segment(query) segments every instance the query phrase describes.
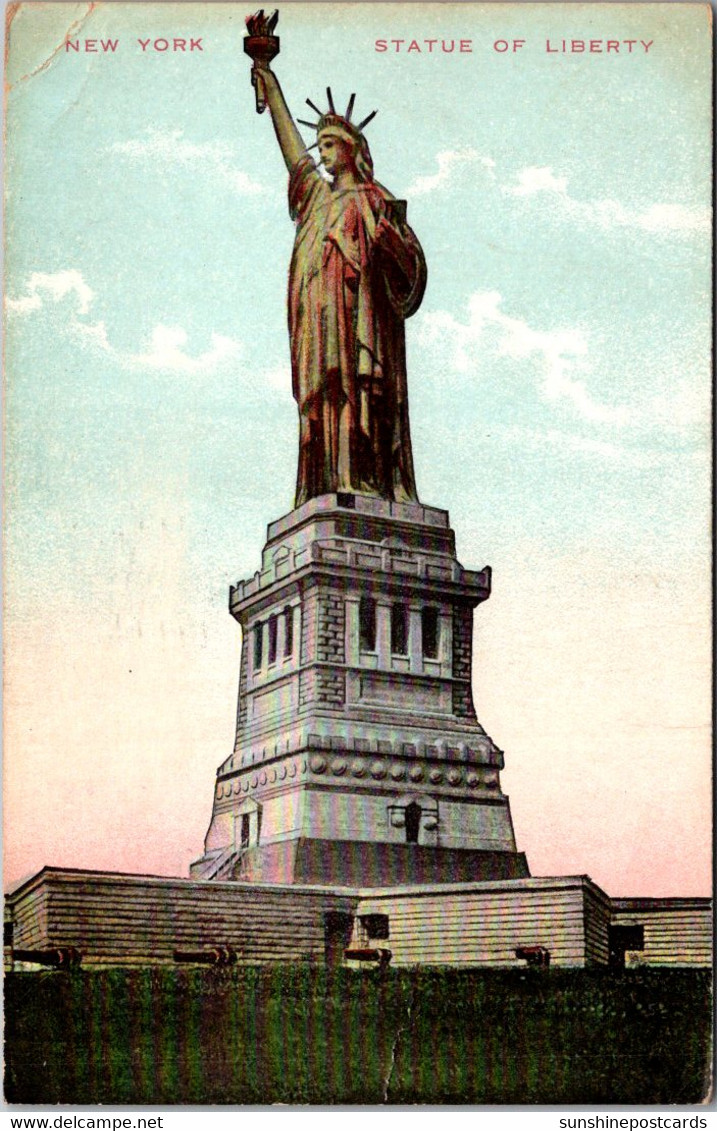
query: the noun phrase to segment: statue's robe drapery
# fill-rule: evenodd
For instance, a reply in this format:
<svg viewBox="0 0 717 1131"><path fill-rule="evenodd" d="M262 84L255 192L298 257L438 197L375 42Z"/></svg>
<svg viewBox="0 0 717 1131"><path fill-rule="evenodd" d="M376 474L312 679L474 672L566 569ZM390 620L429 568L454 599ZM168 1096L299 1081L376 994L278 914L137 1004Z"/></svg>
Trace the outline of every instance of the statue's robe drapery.
<svg viewBox="0 0 717 1131"><path fill-rule="evenodd" d="M404 320L418 309L425 289L426 265L420 245L384 188L373 181L336 192L321 176L308 155L293 168L289 189L290 212L297 225L289 282L289 329L291 345L293 391L300 413L300 441L296 506L319 494L340 491L369 493L400 501L417 501L409 427ZM375 229L380 217L386 217L399 237L399 254L391 254L375 242Z"/></svg>

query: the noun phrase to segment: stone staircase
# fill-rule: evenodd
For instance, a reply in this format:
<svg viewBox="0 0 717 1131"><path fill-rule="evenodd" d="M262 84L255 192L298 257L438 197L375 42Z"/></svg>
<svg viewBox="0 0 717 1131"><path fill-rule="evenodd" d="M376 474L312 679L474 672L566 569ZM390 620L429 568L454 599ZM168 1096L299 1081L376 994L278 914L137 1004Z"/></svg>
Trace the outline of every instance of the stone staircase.
<svg viewBox="0 0 717 1131"><path fill-rule="evenodd" d="M193 878L201 880L230 880L235 878L234 871L240 860L241 853L232 845L225 849L218 855L206 861L201 870L200 874L194 874Z"/></svg>

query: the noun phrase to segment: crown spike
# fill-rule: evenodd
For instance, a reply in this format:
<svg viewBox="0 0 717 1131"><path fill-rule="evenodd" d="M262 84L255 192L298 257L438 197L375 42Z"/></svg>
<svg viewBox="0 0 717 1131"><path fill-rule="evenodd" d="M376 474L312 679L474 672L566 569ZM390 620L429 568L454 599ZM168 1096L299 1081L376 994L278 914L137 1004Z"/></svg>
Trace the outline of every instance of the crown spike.
<svg viewBox="0 0 717 1131"><path fill-rule="evenodd" d="M345 115L346 120L350 122L353 108L355 100L355 93L352 93L349 100Z"/></svg>
<svg viewBox="0 0 717 1131"><path fill-rule="evenodd" d="M306 120L297 118L297 122L303 125L318 131L318 123L313 123Z"/></svg>
<svg viewBox="0 0 717 1131"><path fill-rule="evenodd" d="M306 98L306 102L310 107L315 112L321 117L323 112L308 98Z"/></svg>
<svg viewBox="0 0 717 1131"><path fill-rule="evenodd" d="M364 119L360 122L356 128L360 131L375 117L378 112L377 110L374 110Z"/></svg>
<svg viewBox="0 0 717 1131"><path fill-rule="evenodd" d="M335 113L335 108L331 88L327 86L326 90L327 98L329 109L331 113Z"/></svg>

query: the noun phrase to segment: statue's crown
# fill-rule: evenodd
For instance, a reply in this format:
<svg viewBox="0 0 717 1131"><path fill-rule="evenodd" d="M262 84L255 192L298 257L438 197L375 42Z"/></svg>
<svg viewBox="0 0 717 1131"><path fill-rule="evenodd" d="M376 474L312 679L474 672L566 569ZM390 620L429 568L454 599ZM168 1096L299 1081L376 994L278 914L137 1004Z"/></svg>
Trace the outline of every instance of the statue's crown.
<svg viewBox="0 0 717 1131"><path fill-rule="evenodd" d="M363 143L362 129L378 114L375 109L360 122L354 125L351 119L356 94L352 93L344 115L338 114L335 108L331 88L327 87L328 110L323 112L307 97L306 102L318 116L318 121L314 122L298 119L301 124L315 130L318 135L325 131L333 129L341 133L347 134L358 144Z"/></svg>
<svg viewBox="0 0 717 1131"><path fill-rule="evenodd" d="M321 116L316 126L317 134L333 129L337 129L347 132L359 141L362 135L360 129L347 118L335 113L327 112Z"/></svg>

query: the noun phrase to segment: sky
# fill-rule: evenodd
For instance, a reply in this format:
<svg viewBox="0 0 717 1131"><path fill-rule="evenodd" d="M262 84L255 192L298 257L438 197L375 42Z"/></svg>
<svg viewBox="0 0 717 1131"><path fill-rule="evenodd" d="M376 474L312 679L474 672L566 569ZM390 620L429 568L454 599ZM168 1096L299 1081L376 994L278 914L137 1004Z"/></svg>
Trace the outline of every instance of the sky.
<svg viewBox="0 0 717 1131"><path fill-rule="evenodd" d="M377 178L401 199L427 256L429 283L421 309L407 325L411 431L420 500L449 510L465 567L493 567L493 594L476 615L474 693L479 719L507 757L502 784L510 798L517 839L534 875L588 874L612 895L702 895L711 891L710 602L710 10L699 4L286 5L280 8L281 53L274 66L295 116L307 117L306 97L324 107L329 84L339 107L356 91L356 116L380 111L367 128ZM291 395L285 301L293 232L286 201L287 175L268 119L255 113L240 4L21 4L11 24L6 78L5 617L4 852L6 886L48 865L181 875L202 851L217 766L232 752L241 635L227 611L228 586L257 569L267 524L292 508L297 456L297 411Z"/></svg>

